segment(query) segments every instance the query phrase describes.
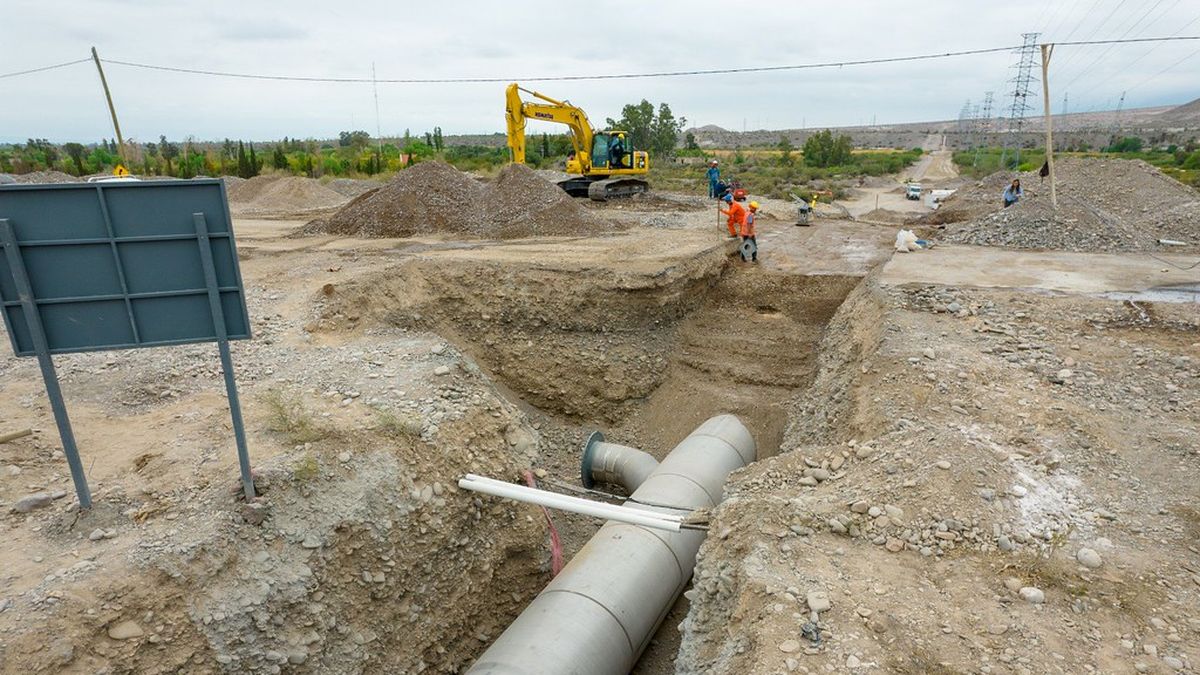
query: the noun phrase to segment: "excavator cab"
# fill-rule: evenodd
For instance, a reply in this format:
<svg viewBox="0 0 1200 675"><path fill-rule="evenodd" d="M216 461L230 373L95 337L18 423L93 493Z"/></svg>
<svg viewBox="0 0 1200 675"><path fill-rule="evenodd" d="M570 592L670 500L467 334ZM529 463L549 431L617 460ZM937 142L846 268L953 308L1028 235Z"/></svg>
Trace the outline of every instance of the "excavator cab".
<svg viewBox="0 0 1200 675"><path fill-rule="evenodd" d="M636 151L632 148L627 132L618 130L596 131L593 137L592 154L592 172L598 172L604 170L624 170L628 172L644 173L647 165L647 153L643 151Z"/></svg>

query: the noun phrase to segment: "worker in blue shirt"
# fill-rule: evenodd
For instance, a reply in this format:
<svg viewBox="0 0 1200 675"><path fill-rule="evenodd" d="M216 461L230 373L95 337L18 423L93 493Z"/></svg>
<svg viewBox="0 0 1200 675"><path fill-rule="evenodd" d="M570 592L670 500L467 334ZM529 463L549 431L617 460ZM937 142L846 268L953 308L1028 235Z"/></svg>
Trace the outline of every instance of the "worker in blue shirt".
<svg viewBox="0 0 1200 675"><path fill-rule="evenodd" d="M1020 185L1019 179L1014 179L1009 186L1006 187L1003 194L1004 207L1006 208L1016 203L1023 195L1023 191Z"/></svg>
<svg viewBox="0 0 1200 675"><path fill-rule="evenodd" d="M711 160L709 168L707 170L707 176L709 183L709 198L717 198L721 196L718 193L718 185L720 181L720 173L718 167L718 161L715 159Z"/></svg>

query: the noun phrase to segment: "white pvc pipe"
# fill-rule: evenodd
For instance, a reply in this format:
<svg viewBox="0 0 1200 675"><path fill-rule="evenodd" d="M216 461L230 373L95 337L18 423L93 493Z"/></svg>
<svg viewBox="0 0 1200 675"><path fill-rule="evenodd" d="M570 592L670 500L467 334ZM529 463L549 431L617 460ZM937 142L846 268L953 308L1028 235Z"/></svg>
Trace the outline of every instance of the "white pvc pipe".
<svg viewBox="0 0 1200 675"><path fill-rule="evenodd" d="M463 489L593 517L674 532L680 532L683 516L602 503L509 483L472 474L468 474L458 481L458 486Z"/></svg>

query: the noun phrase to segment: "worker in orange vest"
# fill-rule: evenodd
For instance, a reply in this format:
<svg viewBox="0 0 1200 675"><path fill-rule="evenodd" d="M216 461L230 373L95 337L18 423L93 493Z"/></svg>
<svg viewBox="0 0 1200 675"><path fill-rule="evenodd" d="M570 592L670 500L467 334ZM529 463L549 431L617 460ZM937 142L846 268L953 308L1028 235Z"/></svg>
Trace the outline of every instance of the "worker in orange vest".
<svg viewBox="0 0 1200 675"><path fill-rule="evenodd" d="M727 225L729 234L729 238L737 238L742 224L745 222L746 212L740 203L736 202L730 194L725 194L723 200L730 208L727 210L719 208L720 213L728 216Z"/></svg>
<svg viewBox="0 0 1200 675"><path fill-rule="evenodd" d="M742 240L743 248L747 242L752 243L750 247L741 249L741 256L744 263L746 260L746 249L751 253L751 262L757 262L757 254L756 231L755 223L756 215L759 205L756 201L751 201L748 205L749 211L745 216L741 226L740 233Z"/></svg>

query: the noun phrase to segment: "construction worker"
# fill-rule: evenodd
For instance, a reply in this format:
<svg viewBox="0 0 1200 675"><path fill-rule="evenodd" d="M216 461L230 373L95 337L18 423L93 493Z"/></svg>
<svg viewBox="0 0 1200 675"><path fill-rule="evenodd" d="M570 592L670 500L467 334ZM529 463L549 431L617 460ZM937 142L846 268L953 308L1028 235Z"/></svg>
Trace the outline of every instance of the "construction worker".
<svg viewBox="0 0 1200 675"><path fill-rule="evenodd" d="M748 203L748 211L742 223L740 232L742 239L743 247L744 247L746 242L752 242L750 249L752 262L757 262L757 250L755 220L759 205L755 200ZM741 257L744 263L746 262L745 247L741 248Z"/></svg>
<svg viewBox="0 0 1200 675"><path fill-rule="evenodd" d="M611 138L609 150L610 152L610 160L612 168L621 168L624 156L627 154L625 148L623 135L618 134Z"/></svg>
<svg viewBox="0 0 1200 675"><path fill-rule="evenodd" d="M709 198L717 198L720 196L718 193L720 178L720 172L718 166L718 160L714 159L710 161L710 165L706 172L709 183Z"/></svg>
<svg viewBox="0 0 1200 675"><path fill-rule="evenodd" d="M739 203L734 200L731 194L726 194L722 197L722 201L729 207L728 210L719 208L720 213L728 216L727 223L729 238L736 239L742 226L745 222L746 212L745 208Z"/></svg>
<svg viewBox="0 0 1200 675"><path fill-rule="evenodd" d="M1016 203L1023 195L1023 191L1020 185L1019 179L1014 179L1009 186L1006 187L1003 193L1004 208L1007 208Z"/></svg>

